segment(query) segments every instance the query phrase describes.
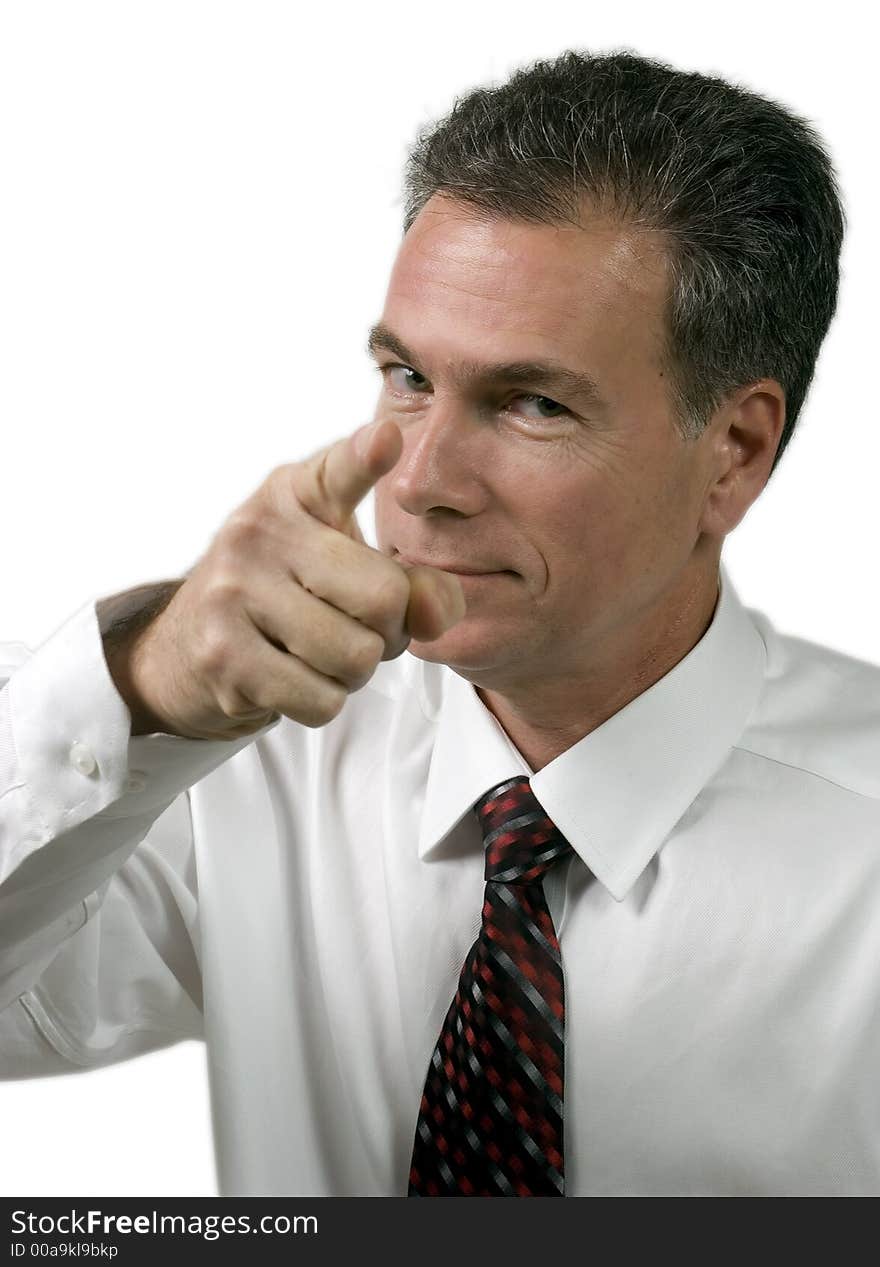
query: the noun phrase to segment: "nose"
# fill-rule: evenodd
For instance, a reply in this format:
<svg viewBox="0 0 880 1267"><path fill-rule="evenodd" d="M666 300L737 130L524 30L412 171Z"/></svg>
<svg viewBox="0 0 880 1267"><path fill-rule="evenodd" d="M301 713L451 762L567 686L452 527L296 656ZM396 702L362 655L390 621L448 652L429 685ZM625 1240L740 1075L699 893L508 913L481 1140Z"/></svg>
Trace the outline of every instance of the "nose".
<svg viewBox="0 0 880 1267"><path fill-rule="evenodd" d="M403 451L399 460L387 477L391 494L402 509L413 516L428 516L450 512L467 517L477 514L485 506L487 493L480 473L486 469L486 455L481 450L481 427L460 406L435 402L416 419L401 425Z"/></svg>

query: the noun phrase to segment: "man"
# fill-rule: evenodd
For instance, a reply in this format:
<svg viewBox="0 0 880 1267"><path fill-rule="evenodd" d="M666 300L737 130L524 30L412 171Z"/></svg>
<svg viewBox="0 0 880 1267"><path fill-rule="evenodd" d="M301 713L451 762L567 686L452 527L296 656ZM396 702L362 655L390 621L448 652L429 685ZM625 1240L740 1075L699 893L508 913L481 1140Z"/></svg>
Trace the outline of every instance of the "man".
<svg viewBox="0 0 880 1267"><path fill-rule="evenodd" d="M186 577L86 605L14 672L0 698L4 862L1 895L4 1066L11 1076L97 1066L192 1036L206 1039L221 1193L400 1195L785 1194L880 1192L879 1054L880 734L877 667L777 633L765 616L743 609L720 562L722 544L766 485L793 431L835 306L843 216L829 159L809 126L777 105L722 82L628 55L566 55L469 95L412 151L404 237L369 345L383 380L374 422L301 462L279 467L227 521ZM354 509L375 485L378 551L363 543Z"/></svg>

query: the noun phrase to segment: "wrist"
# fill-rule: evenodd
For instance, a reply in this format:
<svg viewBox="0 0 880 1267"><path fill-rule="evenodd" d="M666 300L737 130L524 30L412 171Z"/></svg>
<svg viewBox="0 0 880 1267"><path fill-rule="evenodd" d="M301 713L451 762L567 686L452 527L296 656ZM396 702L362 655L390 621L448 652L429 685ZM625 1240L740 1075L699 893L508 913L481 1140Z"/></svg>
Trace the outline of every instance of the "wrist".
<svg viewBox="0 0 880 1267"><path fill-rule="evenodd" d="M137 586L125 592L99 599L95 605L107 667L116 688L131 715L131 736L165 732L166 725L145 703L135 682L135 653L141 637L169 604L185 577Z"/></svg>

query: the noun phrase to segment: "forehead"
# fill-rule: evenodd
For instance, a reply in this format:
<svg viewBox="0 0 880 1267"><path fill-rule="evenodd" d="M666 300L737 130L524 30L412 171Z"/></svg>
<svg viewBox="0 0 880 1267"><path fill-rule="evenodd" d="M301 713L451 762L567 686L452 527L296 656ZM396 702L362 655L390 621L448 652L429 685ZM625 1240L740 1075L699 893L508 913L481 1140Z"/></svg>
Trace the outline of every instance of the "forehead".
<svg viewBox="0 0 880 1267"><path fill-rule="evenodd" d="M539 225L484 215L447 197L435 196L423 209L404 238L392 269L382 320L410 343L417 339L452 357L462 355L495 357L498 353L563 357L575 365L587 358L613 369L626 348L633 357L656 362L662 347L667 279L666 259L660 236L586 212L580 225Z"/></svg>

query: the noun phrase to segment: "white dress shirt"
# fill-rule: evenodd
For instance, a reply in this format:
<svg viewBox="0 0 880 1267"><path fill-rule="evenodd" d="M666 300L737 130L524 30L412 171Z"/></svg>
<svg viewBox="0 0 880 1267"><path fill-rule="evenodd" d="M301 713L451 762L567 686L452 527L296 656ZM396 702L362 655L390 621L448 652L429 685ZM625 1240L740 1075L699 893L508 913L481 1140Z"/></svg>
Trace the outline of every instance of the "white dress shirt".
<svg viewBox="0 0 880 1267"><path fill-rule="evenodd" d="M0 648L10 680L0 695L0 1067L9 1076L97 1066L195 1036L206 1042L221 1194L405 1195L418 1106L428 1063L467 951L478 933L484 881L482 840L471 805L496 782L532 771L470 685L448 668L404 655L384 664L329 725L314 730L281 718L254 736L230 742L130 735L130 718L105 665L94 602L87 603L32 654L19 643ZM531 778L534 792L576 852L544 882L562 950L565 978L565 1171L567 1195L880 1195L880 667L776 631L764 614L743 607L722 564L720 596L711 625L697 645L664 677Z"/></svg>

